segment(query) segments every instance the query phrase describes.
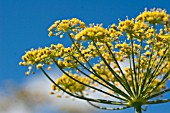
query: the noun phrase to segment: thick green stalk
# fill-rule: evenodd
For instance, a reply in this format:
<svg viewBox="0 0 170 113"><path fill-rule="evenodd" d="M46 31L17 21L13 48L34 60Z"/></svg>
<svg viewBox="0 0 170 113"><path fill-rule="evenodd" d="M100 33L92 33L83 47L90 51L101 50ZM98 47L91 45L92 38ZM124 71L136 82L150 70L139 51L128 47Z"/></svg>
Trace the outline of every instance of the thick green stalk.
<svg viewBox="0 0 170 113"><path fill-rule="evenodd" d="M142 110L141 105L138 105L134 106L135 113L142 113Z"/></svg>

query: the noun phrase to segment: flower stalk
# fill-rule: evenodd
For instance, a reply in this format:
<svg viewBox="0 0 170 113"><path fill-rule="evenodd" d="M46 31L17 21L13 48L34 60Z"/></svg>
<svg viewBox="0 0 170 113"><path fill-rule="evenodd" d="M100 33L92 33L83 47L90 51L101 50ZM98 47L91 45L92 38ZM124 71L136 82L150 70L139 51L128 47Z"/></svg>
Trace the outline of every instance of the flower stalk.
<svg viewBox="0 0 170 113"><path fill-rule="evenodd" d="M135 113L142 113L141 105L137 105L133 108L135 109Z"/></svg>

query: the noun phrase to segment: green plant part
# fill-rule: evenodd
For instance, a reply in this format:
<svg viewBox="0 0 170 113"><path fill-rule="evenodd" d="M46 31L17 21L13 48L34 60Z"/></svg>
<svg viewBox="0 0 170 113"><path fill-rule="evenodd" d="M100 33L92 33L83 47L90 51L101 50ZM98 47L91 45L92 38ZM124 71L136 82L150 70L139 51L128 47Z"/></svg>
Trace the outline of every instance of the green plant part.
<svg viewBox="0 0 170 113"><path fill-rule="evenodd" d="M49 36L59 36L63 39L63 34L67 34L72 44L70 47L65 47L61 44L51 44L51 47L32 49L25 54L22 58L21 66L26 66L29 68L25 75L29 75L34 67L41 70L44 74L52 83L52 90L51 94L56 94L58 98L66 94L86 101L91 105L97 108L107 110L121 110L133 107L135 109L135 113L142 113L143 107L152 104L157 104L170 102L170 99L163 99L164 94L169 93L170 89L166 84L169 82L170 76L170 16L165 10L157 9L153 9L150 11L146 10L134 19L129 20L128 18L124 21L120 21L118 25L114 24L110 25L108 28L104 28L101 24L91 24L87 25L79 19L75 18L55 22L48 30L49 32ZM47 74L46 69L51 71L51 65L55 65L62 71L63 75L55 80L54 80ZM92 96L91 93L104 94L103 97ZM106 105L111 105L114 107L106 107ZM120 106L117 108L114 106Z"/></svg>

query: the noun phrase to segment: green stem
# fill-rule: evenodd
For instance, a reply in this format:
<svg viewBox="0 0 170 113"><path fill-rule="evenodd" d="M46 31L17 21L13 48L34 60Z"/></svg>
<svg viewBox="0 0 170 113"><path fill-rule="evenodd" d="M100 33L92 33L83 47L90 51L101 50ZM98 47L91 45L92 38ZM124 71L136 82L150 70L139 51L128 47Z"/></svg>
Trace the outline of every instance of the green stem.
<svg viewBox="0 0 170 113"><path fill-rule="evenodd" d="M135 113L142 113L142 110L141 105L138 105L134 106Z"/></svg>
<svg viewBox="0 0 170 113"><path fill-rule="evenodd" d="M131 58L130 55L128 59L129 59L130 68L130 72L131 74L130 75L132 79L132 85L133 91L135 94L135 87L134 83L135 85L134 80L132 69L133 71L132 67Z"/></svg>
<svg viewBox="0 0 170 113"><path fill-rule="evenodd" d="M170 99L162 99L164 100L160 100L148 101L147 104L158 104L170 102Z"/></svg>
<svg viewBox="0 0 170 113"><path fill-rule="evenodd" d="M122 78L112 69L105 59L102 55L97 46L95 42L93 41L95 40L92 40L94 45L95 46L98 53L100 57L104 62L108 68L118 81L127 92L128 94L130 92L129 89L127 89L126 85ZM130 97L127 96L127 98L131 99L130 98ZM132 96L131 94L130 96Z"/></svg>
<svg viewBox="0 0 170 113"><path fill-rule="evenodd" d="M130 92L128 92L132 95L130 96L134 96L129 84L126 77L125 76L125 75L122 70L117 60L111 50L107 42L106 41L106 45L108 49L112 56L112 57L117 65L120 71L123 76L123 78L125 82L125 84L126 84L128 89L129 89Z"/></svg>
<svg viewBox="0 0 170 113"><path fill-rule="evenodd" d="M96 108L103 110L121 110L126 109L131 107L128 106L120 107L116 108L106 107L96 105L89 101L87 101L90 105Z"/></svg>
<svg viewBox="0 0 170 113"><path fill-rule="evenodd" d="M135 63L134 48L134 45L132 37L133 39L133 37L131 33L129 33L131 38L130 39L132 50L132 62L134 74L135 77L134 77L136 88L134 92L138 95L139 83L138 83L136 71L135 66L136 66Z"/></svg>

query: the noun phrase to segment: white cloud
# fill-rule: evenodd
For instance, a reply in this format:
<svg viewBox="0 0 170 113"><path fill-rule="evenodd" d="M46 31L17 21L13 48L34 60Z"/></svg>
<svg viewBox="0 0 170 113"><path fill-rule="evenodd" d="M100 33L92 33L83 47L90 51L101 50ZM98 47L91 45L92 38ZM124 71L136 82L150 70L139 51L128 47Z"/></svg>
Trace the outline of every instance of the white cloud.
<svg viewBox="0 0 170 113"><path fill-rule="evenodd" d="M51 85L49 81L48 83L48 80L41 75L41 76L37 74L36 76L32 77L20 86L12 84L10 86L2 88L4 90L0 89L0 99L1 97L0 106L0 113L42 113L46 111L48 111L51 113L57 113L57 110L64 111L68 113L87 113L91 112L91 113L95 111L94 108L93 108L85 102L80 100L76 99L76 101L72 101L71 99L61 98L57 98L53 95L48 94L51 90ZM11 82L8 82L8 86L10 83ZM7 95L7 92L11 92L9 93Z"/></svg>
<svg viewBox="0 0 170 113"><path fill-rule="evenodd" d="M77 101L72 101L71 96L69 99L63 98L56 98L55 95L50 95L49 93L51 90L51 83L46 77L39 73L34 74L36 75L30 75L27 80L22 83L22 85L15 84L11 81L12 82L8 81L6 87L2 88L4 90L0 89L0 99L1 97L0 106L0 112L5 113L44 113L42 112L47 113L46 111L50 112L51 113L56 113L59 111L58 110L67 112L68 113L91 113L96 111L96 109L91 106L86 102L78 99L75 100ZM55 79L59 77L59 75L62 75L62 72L55 68L51 71L48 71L49 75L53 75L51 77ZM129 63L126 59L125 62L121 63L119 62L122 69L129 66ZM90 94L91 97L102 97L100 93L96 93L94 94ZM103 90L107 90L104 87Z"/></svg>

